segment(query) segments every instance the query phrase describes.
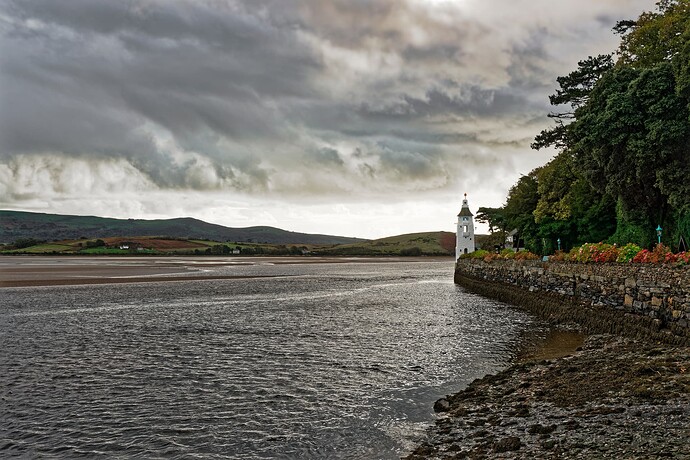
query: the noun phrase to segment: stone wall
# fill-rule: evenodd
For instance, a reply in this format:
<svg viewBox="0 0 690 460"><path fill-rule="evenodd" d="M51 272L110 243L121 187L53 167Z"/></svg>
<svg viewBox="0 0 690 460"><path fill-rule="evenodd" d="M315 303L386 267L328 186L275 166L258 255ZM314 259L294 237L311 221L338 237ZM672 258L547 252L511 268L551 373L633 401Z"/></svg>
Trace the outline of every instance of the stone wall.
<svg viewBox="0 0 690 460"><path fill-rule="evenodd" d="M563 299L562 304L576 309L584 307L589 310L606 311L620 317L638 317L644 320L637 323L684 338L690 338L690 266L678 267L644 264L588 264L557 262L495 260L490 262L474 259L463 259L458 261L455 272L455 282L464 285L470 284L481 289L480 282L484 280L485 290L487 283L517 286L522 291L548 294L551 299Z"/></svg>

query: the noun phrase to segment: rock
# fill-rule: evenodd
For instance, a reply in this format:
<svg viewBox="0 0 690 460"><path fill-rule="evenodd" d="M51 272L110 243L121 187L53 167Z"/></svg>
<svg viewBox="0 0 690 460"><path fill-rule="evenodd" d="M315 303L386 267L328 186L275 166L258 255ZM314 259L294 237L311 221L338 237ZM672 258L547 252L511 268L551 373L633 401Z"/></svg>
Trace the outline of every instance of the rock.
<svg viewBox="0 0 690 460"><path fill-rule="evenodd" d="M690 416L690 373L690 347L677 347L608 335L590 335L576 355L555 360L518 363L495 375L476 380L471 387L438 401L440 407L450 406L446 415L438 418L428 440L406 458L413 460L432 458L447 460L461 458L659 458L672 452L676 458L690 458L690 447L687 443L687 421Z"/></svg>
<svg viewBox="0 0 690 460"><path fill-rule="evenodd" d="M436 413L445 412L449 411L450 407L450 405L449 401L445 398L440 398L442 399L437 400L434 405L433 408Z"/></svg>
<svg viewBox="0 0 690 460"><path fill-rule="evenodd" d="M550 450L554 448L557 444L558 443L554 440L547 440L542 443L542 447L547 450Z"/></svg>
<svg viewBox="0 0 690 460"><path fill-rule="evenodd" d="M554 425L545 426L540 424L534 424L536 425L532 425L527 428L527 432L531 434L548 434L553 432L556 428L556 426Z"/></svg>
<svg viewBox="0 0 690 460"><path fill-rule="evenodd" d="M511 451L517 451L522 447L522 443L519 437L515 436L510 436L497 441L493 444L493 450L498 453L506 452Z"/></svg>

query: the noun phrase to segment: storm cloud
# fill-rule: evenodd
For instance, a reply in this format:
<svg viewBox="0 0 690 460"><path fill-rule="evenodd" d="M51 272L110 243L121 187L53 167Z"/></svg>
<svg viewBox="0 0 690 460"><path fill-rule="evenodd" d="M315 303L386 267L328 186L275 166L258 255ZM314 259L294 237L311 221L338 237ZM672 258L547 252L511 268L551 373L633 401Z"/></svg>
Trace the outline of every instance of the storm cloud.
<svg viewBox="0 0 690 460"><path fill-rule="evenodd" d="M554 91L556 76L572 71L577 61L593 54L614 51L616 40L610 29L618 19L632 18L653 7L653 1L633 0L497 1L347 0L323 1L262 0L194 1L0 0L0 205L8 208L139 217L159 216L175 212L206 217L223 204L203 205L208 199L192 199L186 209L169 206L181 196L212 196L236 210L251 202L256 219L211 218L227 225L281 224L278 210L293 206L405 205L405 201L443 202L466 191L485 197L482 205L496 205L515 178L547 160L550 154L529 151L530 140L548 124L548 95ZM320 225L316 212L293 211L311 226L305 231L329 231L331 223ZM365 231L353 224L348 233L369 236ZM92 198L90 204L78 201L85 196Z"/></svg>

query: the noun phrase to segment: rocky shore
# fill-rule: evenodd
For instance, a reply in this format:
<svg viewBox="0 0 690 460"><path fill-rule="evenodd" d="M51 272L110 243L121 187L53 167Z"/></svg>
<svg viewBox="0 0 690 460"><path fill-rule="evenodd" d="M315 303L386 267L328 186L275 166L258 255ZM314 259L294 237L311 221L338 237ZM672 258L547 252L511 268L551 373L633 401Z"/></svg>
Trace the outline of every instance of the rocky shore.
<svg viewBox="0 0 690 460"><path fill-rule="evenodd" d="M528 289L495 280L481 278L469 270L456 270L455 281L472 292L512 304L545 320L555 328L589 334L581 345L571 347L570 355L559 357L529 354L504 371L474 381L466 389L436 402L434 409L439 415L435 425L428 430L426 437L406 459L654 459L661 458L690 459L690 338L663 327L660 319L608 307L606 303L583 302L578 298L538 289Z"/></svg>
<svg viewBox="0 0 690 460"><path fill-rule="evenodd" d="M663 458L690 459L690 347L666 345L608 334L588 336L582 346L571 356L549 360L524 360L499 373L474 381L465 390L437 401L435 409L440 414L434 427L429 429L426 439L406 458L411 460L435 458L444 459L518 458L523 459L638 459Z"/></svg>

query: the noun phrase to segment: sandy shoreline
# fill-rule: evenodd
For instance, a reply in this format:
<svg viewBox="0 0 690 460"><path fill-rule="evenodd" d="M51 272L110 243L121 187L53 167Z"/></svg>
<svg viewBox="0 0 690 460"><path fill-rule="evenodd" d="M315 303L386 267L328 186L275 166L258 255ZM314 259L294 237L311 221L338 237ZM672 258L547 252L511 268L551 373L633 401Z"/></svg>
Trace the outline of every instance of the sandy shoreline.
<svg viewBox="0 0 690 460"><path fill-rule="evenodd" d="M161 282L240 279L272 277L277 275L222 275L208 274L208 268L215 268L260 265L359 263L378 263L447 261L451 258L435 257L261 257L106 257L0 256L0 287L28 287L69 285L116 284L150 282Z"/></svg>

